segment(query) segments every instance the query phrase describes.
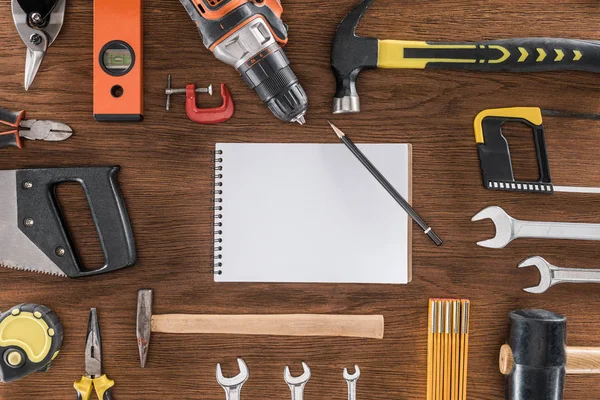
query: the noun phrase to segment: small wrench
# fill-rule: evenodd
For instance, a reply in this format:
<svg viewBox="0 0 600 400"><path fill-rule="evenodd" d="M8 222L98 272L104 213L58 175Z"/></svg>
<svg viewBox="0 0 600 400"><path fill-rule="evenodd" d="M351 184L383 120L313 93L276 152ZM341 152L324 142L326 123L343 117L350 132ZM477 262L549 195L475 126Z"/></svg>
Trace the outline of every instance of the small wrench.
<svg viewBox="0 0 600 400"><path fill-rule="evenodd" d="M308 366L305 362L301 362L305 373L298 377L293 377L288 366L285 367L284 374L284 378L286 382L290 388L291 392L291 400L303 400L303 394L304 388L311 376L311 372Z"/></svg>
<svg viewBox="0 0 600 400"><path fill-rule="evenodd" d="M523 221L511 218L502 208L495 206L491 206L486 208L475 215L472 219L473 222L485 219L491 219L496 228L496 234L494 238L478 242L478 246L489 248L503 248L515 239L520 238L568 239L577 240L600 240L600 224L578 223Z"/></svg>
<svg viewBox="0 0 600 400"><path fill-rule="evenodd" d="M216 375L217 381L226 393L226 400L240 400L241 392L242 387L249 377L249 370L245 362L240 357L237 360L239 366L240 372L238 375L232 378L225 378L222 373L221 365L217 363L216 371Z"/></svg>
<svg viewBox="0 0 600 400"><path fill-rule="evenodd" d="M354 374L350 375L347 368L344 368L343 373L343 378L347 381L348 391L348 400L356 400L357 396L356 391L356 387L357 381L360 376L360 370L357 364L354 367L355 371Z"/></svg>
<svg viewBox="0 0 600 400"><path fill-rule="evenodd" d="M535 294L543 293L551 287L557 284L564 283L600 283L600 269L587 269L561 268L548 263L544 258L538 256L527 259L518 265L519 269L531 266L535 266L538 270L541 278L538 286L527 288L524 291Z"/></svg>

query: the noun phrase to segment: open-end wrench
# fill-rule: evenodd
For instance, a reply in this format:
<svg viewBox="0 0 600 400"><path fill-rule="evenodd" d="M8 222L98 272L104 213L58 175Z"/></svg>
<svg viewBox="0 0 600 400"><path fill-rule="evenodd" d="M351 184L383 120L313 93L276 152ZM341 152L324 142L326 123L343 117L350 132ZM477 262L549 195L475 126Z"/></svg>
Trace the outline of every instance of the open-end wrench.
<svg viewBox="0 0 600 400"><path fill-rule="evenodd" d="M308 366L304 361L302 364L304 371L302 375L298 377L293 377L288 366L285 367L284 372L284 378L286 382L290 388L291 392L291 400L303 400L303 394L304 388L311 376L311 372Z"/></svg>
<svg viewBox="0 0 600 400"><path fill-rule="evenodd" d="M542 257L537 256L526 259L517 267L522 268L534 266L538 269L541 278L538 286L525 288L524 291L535 294L543 293L551 287L557 284L564 283L600 283L600 269L588 269L562 268L555 266L549 263Z"/></svg>
<svg viewBox="0 0 600 400"><path fill-rule="evenodd" d="M239 366L240 372L238 375L232 378L225 378L222 373L221 365L217 363L216 371L216 375L217 381L226 393L226 400L239 400L241 395L241 391L242 387L249 377L249 370L245 362L240 357L237 360Z"/></svg>
<svg viewBox="0 0 600 400"><path fill-rule="evenodd" d="M355 371L354 374L350 375L347 368L344 368L343 373L343 378L347 381L348 391L348 400L356 400L357 396L356 391L356 387L357 381L360 376L360 370L357 364L354 367Z"/></svg>
<svg viewBox="0 0 600 400"><path fill-rule="evenodd" d="M475 215L471 221L479 221L485 219L491 219L496 227L496 235L494 238L478 242L477 244L482 247L493 248L502 248L506 246L515 239L520 238L568 239L575 240L600 240L600 224L551 222L523 221L511 218L502 208L495 206L491 206L486 208Z"/></svg>

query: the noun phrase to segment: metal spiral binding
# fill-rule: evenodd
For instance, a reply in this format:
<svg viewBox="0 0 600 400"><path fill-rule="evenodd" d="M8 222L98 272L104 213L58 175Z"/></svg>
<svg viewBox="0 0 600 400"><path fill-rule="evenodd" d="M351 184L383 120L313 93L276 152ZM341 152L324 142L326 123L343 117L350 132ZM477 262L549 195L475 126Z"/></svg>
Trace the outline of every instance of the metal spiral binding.
<svg viewBox="0 0 600 400"><path fill-rule="evenodd" d="M224 170L221 164L223 160L221 156L224 152L221 150L216 150L211 153L214 155L214 164L213 171L215 171L212 177L214 181L213 185L213 189L211 192L213 206L210 208L215 212L214 217L213 229L214 245L213 259L211 273L219 275L223 274L222 251L223 249L222 244L223 240L221 236L223 232L222 229L223 225L222 220L223 216L220 212L224 210L221 204L223 200L221 196L224 191L220 188L224 185L221 180L224 176L220 171Z"/></svg>

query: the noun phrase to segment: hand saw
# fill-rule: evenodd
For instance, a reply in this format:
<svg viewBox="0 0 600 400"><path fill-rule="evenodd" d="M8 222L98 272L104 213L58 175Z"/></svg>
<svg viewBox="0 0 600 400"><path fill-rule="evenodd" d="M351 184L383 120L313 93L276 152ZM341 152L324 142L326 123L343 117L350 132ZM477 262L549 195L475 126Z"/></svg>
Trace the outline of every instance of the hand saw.
<svg viewBox="0 0 600 400"><path fill-rule="evenodd" d="M0 171L0 266L73 278L89 276L110 272L133 265L136 260L135 244L125 204L120 192L116 177L119 167L93 167L91 168L61 168L12 170ZM57 185L67 182L77 182L83 187L96 228L105 260L104 266L93 270L88 270L83 267L71 241L70 235L56 198L55 190Z"/></svg>
<svg viewBox="0 0 600 400"><path fill-rule="evenodd" d="M545 110L535 107L514 107L510 108L488 109L481 112L476 116L474 123L475 137L480 159L484 187L489 190L498 190L518 192L529 192L551 194L555 192L590 193L600 193L600 188L590 187L554 186L551 177L542 116L560 117L595 120L600 120L600 114L589 114L550 110ZM509 145L502 131L502 126L508 122L519 122L531 127L533 131L539 175L539 179L535 181L522 181L515 179Z"/></svg>

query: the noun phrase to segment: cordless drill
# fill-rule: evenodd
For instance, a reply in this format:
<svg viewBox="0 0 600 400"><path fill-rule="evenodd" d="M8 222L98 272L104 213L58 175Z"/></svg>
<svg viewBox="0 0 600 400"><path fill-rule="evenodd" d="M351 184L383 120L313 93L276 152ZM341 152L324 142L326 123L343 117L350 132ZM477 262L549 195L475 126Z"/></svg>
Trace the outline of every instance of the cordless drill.
<svg viewBox="0 0 600 400"><path fill-rule="evenodd" d="M197 26L206 48L212 51L216 58L236 68L250 88L254 89L275 115L283 121L304 124L308 103L306 95L291 67L289 61L282 48L287 42L287 27L280 18L283 10L280 0L179 0L183 5Z"/></svg>

